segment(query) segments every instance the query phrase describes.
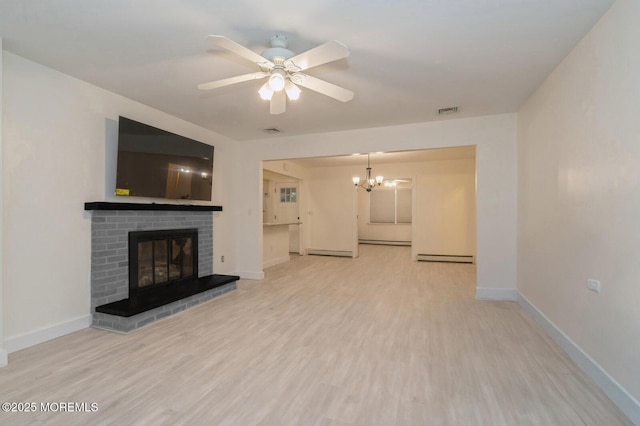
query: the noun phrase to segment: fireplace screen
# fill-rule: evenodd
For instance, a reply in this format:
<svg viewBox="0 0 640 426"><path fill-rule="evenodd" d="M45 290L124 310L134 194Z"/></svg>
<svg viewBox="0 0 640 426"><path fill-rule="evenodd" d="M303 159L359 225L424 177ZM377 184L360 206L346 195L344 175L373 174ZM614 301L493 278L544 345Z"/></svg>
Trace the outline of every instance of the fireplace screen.
<svg viewBox="0 0 640 426"><path fill-rule="evenodd" d="M197 229L188 229L184 230L170 230L130 232L129 237L129 245L130 289L133 293L140 289L145 289L186 279L197 277Z"/></svg>

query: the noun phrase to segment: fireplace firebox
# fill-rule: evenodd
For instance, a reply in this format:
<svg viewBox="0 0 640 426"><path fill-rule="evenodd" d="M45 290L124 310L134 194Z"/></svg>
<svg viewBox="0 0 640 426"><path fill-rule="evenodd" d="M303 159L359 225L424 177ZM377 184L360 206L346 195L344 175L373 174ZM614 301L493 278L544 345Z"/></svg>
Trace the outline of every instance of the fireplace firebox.
<svg viewBox="0 0 640 426"><path fill-rule="evenodd" d="M173 286L198 277L198 229L172 229L168 230L134 231L129 233L129 296L141 295L163 287Z"/></svg>

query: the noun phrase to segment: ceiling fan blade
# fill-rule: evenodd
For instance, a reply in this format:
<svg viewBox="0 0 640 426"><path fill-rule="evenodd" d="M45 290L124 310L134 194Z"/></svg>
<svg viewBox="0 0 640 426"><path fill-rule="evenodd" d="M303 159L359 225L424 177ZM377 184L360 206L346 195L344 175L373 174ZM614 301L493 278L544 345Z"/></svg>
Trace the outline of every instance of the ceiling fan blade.
<svg viewBox="0 0 640 426"><path fill-rule="evenodd" d="M267 67L272 67L273 63L267 59L263 57L257 53L235 42L224 36L218 35L209 35L208 39L215 43L215 44L248 60L257 64L263 64Z"/></svg>
<svg viewBox="0 0 640 426"><path fill-rule="evenodd" d="M304 70L340 59L348 57L350 53L348 47L335 39L324 44L299 54L291 58L284 63L291 63L300 70Z"/></svg>
<svg viewBox="0 0 640 426"><path fill-rule="evenodd" d="M233 77L201 84L198 85L198 89L203 90L210 90L222 87L239 83L251 80L261 79L267 76L269 74L262 72L255 72L257 73L252 73Z"/></svg>
<svg viewBox="0 0 640 426"><path fill-rule="evenodd" d="M286 98L285 93L282 89L281 91L275 92L272 97L270 103L270 113L274 115L281 114L285 112L286 108Z"/></svg>
<svg viewBox="0 0 640 426"><path fill-rule="evenodd" d="M347 102L353 99L354 95L352 91L348 90L325 81L308 75L300 74L296 74L295 82L299 85L322 94L333 98L343 102ZM299 75L302 78L298 78Z"/></svg>

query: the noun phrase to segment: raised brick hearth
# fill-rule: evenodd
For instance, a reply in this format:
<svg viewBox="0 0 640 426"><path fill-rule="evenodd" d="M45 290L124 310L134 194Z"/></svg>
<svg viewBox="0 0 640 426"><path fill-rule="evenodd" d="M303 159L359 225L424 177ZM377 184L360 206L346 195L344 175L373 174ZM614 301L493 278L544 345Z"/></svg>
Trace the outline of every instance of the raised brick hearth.
<svg viewBox="0 0 640 426"><path fill-rule="evenodd" d="M87 209L92 211L91 302L91 310L93 317L93 326L120 332L128 332L135 329L193 306L235 289L237 277L225 276L213 276L213 211L100 210ZM168 303L134 315L127 316L122 314L116 315L96 311L96 307L111 304L120 300L120 306L127 305L126 301L129 297L129 285L128 236L130 231L182 229L196 228L198 232L198 277L204 277L195 283L196 293L183 297L179 295L170 299Z"/></svg>

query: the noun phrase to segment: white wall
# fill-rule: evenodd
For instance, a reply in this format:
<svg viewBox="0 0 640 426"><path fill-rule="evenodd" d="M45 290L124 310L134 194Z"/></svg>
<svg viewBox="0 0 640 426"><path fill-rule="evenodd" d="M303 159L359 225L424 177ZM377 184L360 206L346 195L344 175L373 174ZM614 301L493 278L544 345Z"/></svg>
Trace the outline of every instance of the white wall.
<svg viewBox="0 0 640 426"><path fill-rule="evenodd" d="M518 289L531 303L636 399L640 401L640 243L640 48L640 2L633 0L618 0L601 20L522 107L518 118L519 195ZM602 291L599 295L586 289L587 278L601 280ZM634 420L640 424L640 406L636 406Z"/></svg>
<svg viewBox="0 0 640 426"><path fill-rule="evenodd" d="M257 275L261 272L260 217L254 213L261 211L261 160L270 160L319 156L343 155L359 152L391 151L476 145L477 224L477 241L476 245L478 288L483 289L493 289L483 293L486 297L515 298L516 258L517 171L516 166L516 114L505 114L492 116L366 129L300 136L283 137L242 143L242 156L247 166L237 178L246 196L238 200L238 227L250 231L238 234L238 252L243 255L239 262L239 269Z"/></svg>
<svg viewBox="0 0 640 426"><path fill-rule="evenodd" d="M6 350L4 346L4 298L3 284L4 282L4 233L3 197L3 193L2 189L4 169L3 160L3 101L3 60L2 39L0 36L0 367L6 365L8 359Z"/></svg>
<svg viewBox="0 0 640 426"><path fill-rule="evenodd" d="M414 232L414 253L419 254L466 255L476 256L475 173L475 159L459 159L461 160L432 161L422 167L416 179L416 206L415 210L419 216L414 221L416 228Z"/></svg>
<svg viewBox="0 0 640 426"><path fill-rule="evenodd" d="M342 168L333 168L328 175L325 168L309 168L307 184L309 204L305 219L309 224L309 249L321 250L354 251L354 200L356 195L351 179L351 175Z"/></svg>
<svg viewBox="0 0 640 426"><path fill-rule="evenodd" d="M3 172L4 220L4 339L7 347L30 336L52 336L45 331L52 328L65 329L65 324L87 324L90 312L90 257L91 251L90 212L84 212L84 202L114 200L117 124L118 116L122 115L215 145L214 204L223 204L224 212L214 214L214 233L215 273L235 270L232 220L233 210L228 195L234 192L229 174L235 161L233 144L227 139L209 131L45 67L5 51L3 57L4 117L4 168ZM228 261L221 265L218 258L225 253Z"/></svg>

